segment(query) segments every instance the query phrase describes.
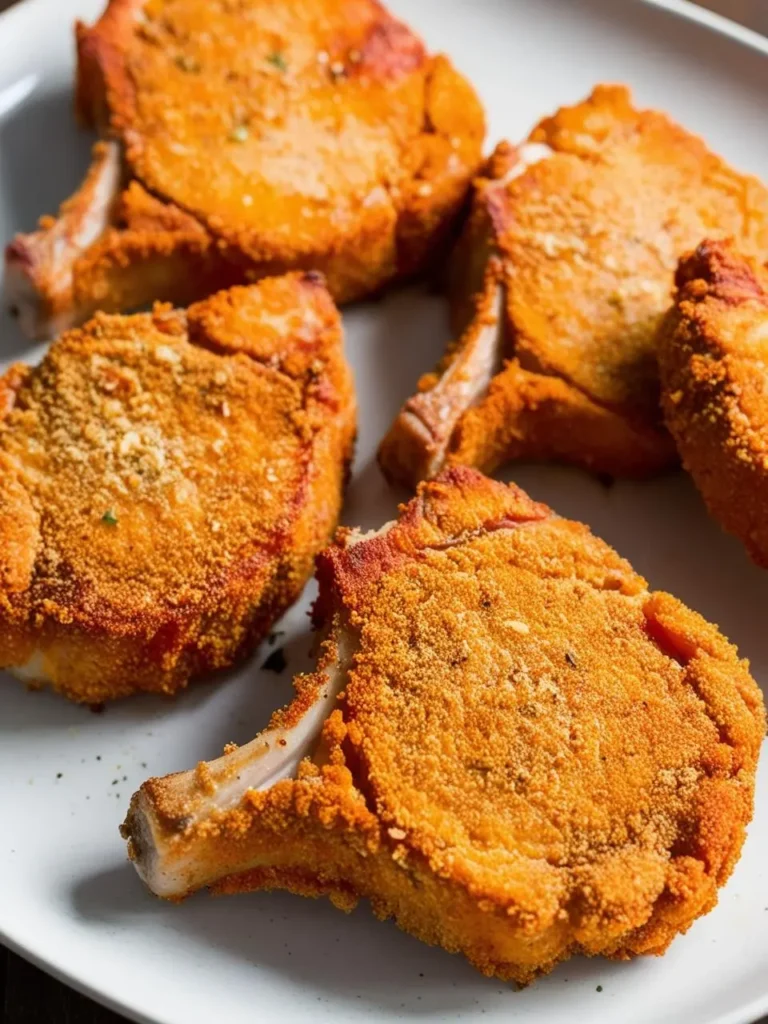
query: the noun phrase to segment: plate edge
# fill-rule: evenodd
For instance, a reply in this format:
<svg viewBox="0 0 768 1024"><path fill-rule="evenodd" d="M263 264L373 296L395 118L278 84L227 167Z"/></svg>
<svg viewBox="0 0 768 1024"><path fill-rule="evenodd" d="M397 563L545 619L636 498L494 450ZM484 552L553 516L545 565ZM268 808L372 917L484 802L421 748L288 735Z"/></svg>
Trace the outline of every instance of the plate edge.
<svg viewBox="0 0 768 1024"><path fill-rule="evenodd" d="M719 35L723 35L768 57L768 38L757 31L740 24L728 17L709 10L689 0L633 0L634 3L659 9L707 28Z"/></svg>
<svg viewBox="0 0 768 1024"><path fill-rule="evenodd" d="M689 0L633 0L634 3L656 8L705 27L716 33L727 37L768 57L768 38L756 31L740 24L729 18L704 8ZM47 0L20 0L0 14L0 27L5 27L11 22L27 16L31 10L39 7L41 11L46 9Z"/></svg>

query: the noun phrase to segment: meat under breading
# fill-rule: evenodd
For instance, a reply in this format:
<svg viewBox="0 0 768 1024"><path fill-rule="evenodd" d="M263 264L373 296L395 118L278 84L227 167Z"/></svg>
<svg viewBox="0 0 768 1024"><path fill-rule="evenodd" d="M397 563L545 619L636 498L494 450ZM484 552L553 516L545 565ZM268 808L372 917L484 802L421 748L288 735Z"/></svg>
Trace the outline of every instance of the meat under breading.
<svg viewBox="0 0 768 1024"><path fill-rule="evenodd" d="M319 596L314 620L328 632L316 673L298 679L296 699L253 742L195 770L149 781L135 795L123 830L135 865L153 892L176 899L206 884L223 893L282 887L303 895L327 895L343 910L368 897L375 912L424 940L464 954L484 973L525 983L576 952L621 958L660 952L697 917L711 909L739 854L752 809L755 766L765 727L764 704L747 666L717 630L668 594L651 592L628 564L581 525L559 518L547 507L468 468L456 468L425 484L396 521L372 536L343 529L318 561Z"/></svg>
<svg viewBox="0 0 768 1024"><path fill-rule="evenodd" d="M741 539L755 562L768 568L768 304L768 269L742 253L732 241L706 241L681 261L677 277L678 290L675 303L660 332L659 354L666 420L686 468L691 474L712 513L724 528Z"/></svg>
<svg viewBox="0 0 768 1024"><path fill-rule="evenodd" d="M220 288L293 269L320 269L337 301L349 301L377 291L390 281L421 271L445 238L480 161L484 129L483 111L473 90L446 57L429 55L421 41L376 0L301 0L289 4L254 0L236 4L218 0L112 0L94 27L78 26L78 110L83 120L100 128L106 140L95 151L93 169L82 189L34 234L18 236L7 251L9 294L28 333L43 336L101 310L123 310L158 299L185 304Z"/></svg>
<svg viewBox="0 0 768 1024"><path fill-rule="evenodd" d="M655 337L660 321L670 304L678 258L706 235L736 235L747 254L768 253L768 190L756 179L736 172L695 137L657 111L636 109L624 87L599 85L587 100L542 121L519 150L502 142L476 184L471 214L456 254L451 298L457 339L436 371L421 378L418 393L406 402L380 449L384 472L411 485L448 464L470 464L489 472L505 461L524 458L560 460L613 476L644 476L675 463L675 446L661 423Z"/></svg>
<svg viewBox="0 0 768 1024"><path fill-rule="evenodd" d="M350 371L343 358L340 317L318 275L293 274L222 292L182 312L158 304L152 313L131 316L101 315L57 340L37 368L16 366L0 379L0 666L34 684L49 684L73 700L94 703L140 691L175 692L200 673L228 666L250 650L303 588L318 550L326 543L336 523L355 430L355 408Z"/></svg>

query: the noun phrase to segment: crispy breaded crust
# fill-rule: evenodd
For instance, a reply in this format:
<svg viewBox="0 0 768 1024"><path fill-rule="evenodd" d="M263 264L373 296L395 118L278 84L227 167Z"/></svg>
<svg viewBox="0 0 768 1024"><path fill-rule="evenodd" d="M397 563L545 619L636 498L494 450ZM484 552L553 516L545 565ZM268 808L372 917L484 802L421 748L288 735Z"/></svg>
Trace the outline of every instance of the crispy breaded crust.
<svg viewBox="0 0 768 1024"><path fill-rule="evenodd" d="M510 458L556 459L615 476L644 476L675 464L675 448L661 422L655 336L661 319L670 304L678 258L706 235L736 235L748 253L768 252L768 191L757 179L738 173L707 148L704 142L655 110L637 110L624 86L598 86L587 100L541 121L520 150L502 142L475 185L472 210L456 254L451 294L457 342L434 374L426 375L393 427L381 457L386 473L413 485L421 476L426 445L440 457L429 460L434 473L445 463L470 464L489 471ZM486 316L494 288L503 292L494 383L474 390L471 401L444 380L473 343L479 320ZM422 420L425 429L411 457L409 410Z"/></svg>
<svg viewBox="0 0 768 1024"><path fill-rule="evenodd" d="M348 649L346 687L324 727L318 749L293 778L245 795L199 823L192 812L202 794L215 801L218 783L203 764L180 800L178 775L149 781L135 797L123 831L139 863L147 857L147 820L180 862L194 850L195 869L221 892L283 888L305 895L327 894L344 910L366 896L376 911L425 941L465 955L484 973L525 983L576 952L621 958L664 951L672 939L711 907L737 859L752 810L755 767L766 724L762 697L744 662L716 629L668 594L652 592L626 562L582 525L561 519L514 487L492 482L471 469L454 468L421 488L395 524L368 539L344 530L318 560L319 596L314 617L331 632L316 676L302 679L297 705L275 716L271 728L289 726L328 679L342 647Z"/></svg>
<svg viewBox="0 0 768 1024"><path fill-rule="evenodd" d="M768 270L731 241L706 241L680 262L677 278L678 295L659 335L659 352L665 417L687 470L691 473L711 512L726 530L741 539L755 562L768 568L768 333Z"/></svg>
<svg viewBox="0 0 768 1024"><path fill-rule="evenodd" d="M157 305L152 313L128 317L99 315L84 327L61 336L36 369L10 370L0 388L0 666L20 669L33 684L47 682L74 700L97 702L143 690L173 693L198 674L230 665L250 650L303 588L314 558L336 523L355 430L355 411L351 375L343 356L340 318L318 274L294 274L215 295L184 312Z"/></svg>
<svg viewBox="0 0 768 1024"><path fill-rule="evenodd" d="M77 101L80 116L118 141L125 160L126 176L174 212L192 221L192 233L159 218L139 231L118 208L102 238L75 255L68 294L51 292L52 258L43 235L20 236L7 257L13 265L19 248L36 252L29 283L44 304L60 308L70 297L72 316L96 309L114 310L158 298L181 304L227 286L294 269L317 269L324 273L333 297L345 302L376 292L392 280L421 271L447 236L482 158L484 112L471 86L442 55L429 55L419 39L375 0L301 0L287 5L258 0L233 5L218 0L112 0L94 27L77 26L79 62Z"/></svg>

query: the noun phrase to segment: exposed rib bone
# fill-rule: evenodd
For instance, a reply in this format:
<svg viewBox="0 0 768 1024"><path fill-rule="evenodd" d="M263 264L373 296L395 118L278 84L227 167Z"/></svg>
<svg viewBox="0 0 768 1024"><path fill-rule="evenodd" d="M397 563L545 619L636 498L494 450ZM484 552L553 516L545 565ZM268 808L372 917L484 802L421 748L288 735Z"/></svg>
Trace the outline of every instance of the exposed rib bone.
<svg viewBox="0 0 768 1024"><path fill-rule="evenodd" d="M434 476L443 466L448 446L457 424L464 412L484 397L494 376L501 370L503 359L504 334L503 323L503 287L494 280L486 290L478 315L472 320L447 369L434 386L409 399L381 446L379 456L382 467L389 478L416 481Z"/></svg>
<svg viewBox="0 0 768 1024"><path fill-rule="evenodd" d="M607 407L600 405L562 378L547 375L515 358L513 339L506 339L504 305L505 289L495 260L491 258L483 289L476 301L474 314L455 350L435 375L424 377L421 386L425 389L408 400L379 447L379 461L388 478L415 487L420 480L433 477L448 465L473 465L490 474L506 461L517 459L557 459L563 462L588 465L594 472L612 474L615 466L615 446L621 444L624 455L624 473L642 475L653 465L663 470L665 454L658 458L659 439L654 430L630 422Z"/></svg>
<svg viewBox="0 0 768 1024"><path fill-rule="evenodd" d="M217 824L224 814L239 806L249 791L265 790L281 780L295 777L301 761L315 753L321 729L345 685L356 647L352 634L342 631L334 655L324 669L299 681L297 700L306 708L297 718L296 701L287 714L294 720L282 725L283 716L277 715L270 726L250 742L209 763L201 762L196 769L148 781L134 797L122 831L139 874L154 894L166 898L179 898L236 871L261 866L259 856L246 843L238 846L238 856L247 860L233 864L226 860L226 850L217 846Z"/></svg>
<svg viewBox="0 0 768 1024"><path fill-rule="evenodd" d="M120 145L117 141L99 142L94 146L92 163L81 188L62 205L57 219L43 218L37 231L19 236L8 246L6 256L6 298L11 307L17 309L21 326L25 333L34 338L47 338L68 328L79 319L73 300L73 268L77 259L107 228L121 186L122 166Z"/></svg>
<svg viewBox="0 0 768 1024"><path fill-rule="evenodd" d="M443 467L450 442L463 414L486 397L492 378L503 368L505 336L503 318L504 293L501 264L494 252L482 245L478 251L468 252L469 262L459 270L455 291L465 292L464 313L456 318L462 332L462 337L449 357L443 373L434 384L429 376L421 383L429 386L407 401L380 447L379 458L383 470L388 477L414 486L419 480L432 477ZM550 157L554 151L547 145L527 142L520 147L497 151L496 157L500 165L493 171L498 174L487 187L500 193L508 182L521 175L531 166Z"/></svg>

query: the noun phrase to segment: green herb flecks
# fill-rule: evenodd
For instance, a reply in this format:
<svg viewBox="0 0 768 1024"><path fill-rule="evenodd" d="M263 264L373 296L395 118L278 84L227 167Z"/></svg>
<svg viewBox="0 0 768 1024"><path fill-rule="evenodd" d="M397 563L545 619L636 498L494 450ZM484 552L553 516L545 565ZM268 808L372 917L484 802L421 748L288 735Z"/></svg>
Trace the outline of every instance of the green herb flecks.
<svg viewBox="0 0 768 1024"><path fill-rule="evenodd" d="M113 509L109 509L101 516L101 521L107 525L115 528L118 524L118 518L116 514Z"/></svg>
<svg viewBox="0 0 768 1024"><path fill-rule="evenodd" d="M266 60L277 69L282 72L287 71L287 64L283 54L277 51L275 51L267 55Z"/></svg>

